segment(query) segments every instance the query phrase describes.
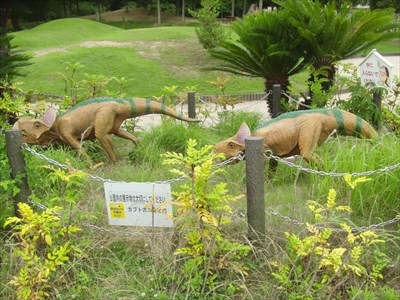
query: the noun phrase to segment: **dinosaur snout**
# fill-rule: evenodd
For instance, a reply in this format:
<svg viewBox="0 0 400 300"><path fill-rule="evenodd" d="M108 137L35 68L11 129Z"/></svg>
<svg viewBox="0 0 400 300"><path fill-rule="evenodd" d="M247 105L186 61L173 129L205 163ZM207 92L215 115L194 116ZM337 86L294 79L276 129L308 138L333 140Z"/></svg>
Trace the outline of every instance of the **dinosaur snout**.
<svg viewBox="0 0 400 300"><path fill-rule="evenodd" d="M28 139L26 130L25 130L21 128L20 127L20 121L18 121L15 123L14 124L12 128L14 130L21 130L23 140L26 142L27 140Z"/></svg>

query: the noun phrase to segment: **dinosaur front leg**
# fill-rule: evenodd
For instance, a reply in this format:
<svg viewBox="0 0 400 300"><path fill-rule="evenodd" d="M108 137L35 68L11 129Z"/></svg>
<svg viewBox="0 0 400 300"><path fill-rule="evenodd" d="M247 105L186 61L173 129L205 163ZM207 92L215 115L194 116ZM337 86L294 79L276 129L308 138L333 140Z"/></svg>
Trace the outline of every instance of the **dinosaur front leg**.
<svg viewBox="0 0 400 300"><path fill-rule="evenodd" d="M74 127L69 120L61 118L57 123L56 121L55 129L61 141L66 144L77 150L78 150L79 155L83 155L88 161L90 163L92 162L90 158L84 150L81 143L77 140L73 130Z"/></svg>
<svg viewBox="0 0 400 300"><path fill-rule="evenodd" d="M82 143L79 142L71 132L65 130L59 133L60 140L78 151L79 155L83 155L87 161L91 164L92 164L92 160L83 148Z"/></svg>
<svg viewBox="0 0 400 300"><path fill-rule="evenodd" d="M314 152L318 145L322 129L322 126L320 122L314 122L310 121L301 125L301 128L299 132L298 141L299 150L300 154L308 163L312 162L316 162L318 165L322 160Z"/></svg>

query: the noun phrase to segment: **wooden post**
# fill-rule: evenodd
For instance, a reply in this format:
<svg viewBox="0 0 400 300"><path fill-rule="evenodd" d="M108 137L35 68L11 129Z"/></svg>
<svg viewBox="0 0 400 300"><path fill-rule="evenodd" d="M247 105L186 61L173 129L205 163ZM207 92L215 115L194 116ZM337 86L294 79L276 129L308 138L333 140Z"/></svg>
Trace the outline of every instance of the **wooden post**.
<svg viewBox="0 0 400 300"><path fill-rule="evenodd" d="M273 87L273 111L271 112L271 116L272 118L276 118L280 113L280 109L281 89L281 85L279 84L274 84ZM277 160L271 159L269 160L268 179L272 179L272 178L276 172L278 164Z"/></svg>
<svg viewBox="0 0 400 300"><path fill-rule="evenodd" d="M280 113L280 108L281 90L281 85L279 84L274 84L273 87L273 108L271 112L270 111L272 119L273 118L277 117Z"/></svg>
<svg viewBox="0 0 400 300"><path fill-rule="evenodd" d="M21 148L23 143L22 134L21 130L17 129L13 129L5 132L7 153L10 166L12 171L11 174L12 179L14 179L20 174L22 174L20 190L18 194L14 196L14 205L15 213L17 217L21 217L18 208L18 203L21 202L27 203L30 194L29 189L27 178L26 166L24 158L22 152Z"/></svg>
<svg viewBox="0 0 400 300"><path fill-rule="evenodd" d="M195 97L195 92L188 92L188 114L189 118L191 118L195 119L196 117Z"/></svg>
<svg viewBox="0 0 400 300"><path fill-rule="evenodd" d="M264 144L263 146L264 139L260 137L250 137L245 139L246 159L246 169L247 205L248 233L249 239L259 244L265 235L265 214L264 191Z"/></svg>
<svg viewBox="0 0 400 300"><path fill-rule="evenodd" d="M379 131L381 128L381 117L382 111L381 113L382 99L382 92L373 92L373 101L376 107L376 112L374 116L374 125Z"/></svg>

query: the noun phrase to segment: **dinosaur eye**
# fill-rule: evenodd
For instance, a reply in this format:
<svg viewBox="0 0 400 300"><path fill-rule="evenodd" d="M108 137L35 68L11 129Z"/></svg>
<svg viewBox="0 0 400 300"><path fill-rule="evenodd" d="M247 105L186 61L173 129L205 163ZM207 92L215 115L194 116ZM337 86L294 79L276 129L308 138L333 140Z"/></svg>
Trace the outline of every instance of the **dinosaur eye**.
<svg viewBox="0 0 400 300"><path fill-rule="evenodd" d="M39 123L35 123L34 127L35 125L35 128L39 128L40 126L40 124Z"/></svg>
<svg viewBox="0 0 400 300"><path fill-rule="evenodd" d="M230 149L234 149L235 148L235 144L233 142L229 142L228 145L228 146Z"/></svg>

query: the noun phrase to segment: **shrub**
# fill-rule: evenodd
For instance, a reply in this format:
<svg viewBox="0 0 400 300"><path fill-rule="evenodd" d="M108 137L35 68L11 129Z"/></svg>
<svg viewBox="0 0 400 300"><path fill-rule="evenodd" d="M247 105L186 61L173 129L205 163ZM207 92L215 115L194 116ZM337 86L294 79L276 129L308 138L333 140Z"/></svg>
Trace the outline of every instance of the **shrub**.
<svg viewBox="0 0 400 300"><path fill-rule="evenodd" d="M81 253L80 249L76 247L71 239L73 234L80 230L77 226L63 226L61 219L57 214L61 208L55 207L47 210L41 214L35 213L31 207L24 203L19 203L18 207L22 217L9 217L4 226L14 225L13 230L18 242L17 243L19 250L15 253L24 262L19 271L19 275L14 277L10 284L16 286L17 290L17 299L42 299L50 297L51 288L56 285L59 279L56 272L65 265L71 257L79 255Z"/></svg>
<svg viewBox="0 0 400 300"><path fill-rule="evenodd" d="M293 233L285 233L288 241L287 246L287 256L282 264L278 264L278 272L272 273L290 299L312 299L316 298L329 299L333 297L343 298L351 287L375 286L378 280L383 279L382 271L388 265L388 260L385 254L380 251L378 245L386 243L384 239L376 233L370 230L354 232L346 222L339 219L341 212L351 212L350 206L337 205L337 194L334 189L330 189L328 195L326 204L322 205L314 201L309 201L308 206L314 215L315 221L324 227L320 227L307 223L307 234L303 238ZM352 189L358 184L369 180L368 178L360 177L354 180L349 175L345 177L346 182ZM334 223L338 223L341 229L336 232L332 227Z"/></svg>
<svg viewBox="0 0 400 300"><path fill-rule="evenodd" d="M184 239L184 245L175 251L175 255L184 259L181 272L187 283L183 287L187 295L194 299L210 296L212 298L221 293L225 295L231 295L241 289L231 282L235 279L235 273L241 278L247 275L247 269L243 261L250 250L249 246L231 240L223 234L222 227L231 221L230 215L232 210L229 204L239 198L228 195L227 183L218 183L214 187L210 186L211 178L222 170L213 168L213 161L222 155L210 153L212 146L206 146L198 149L197 141L190 139L187 144L186 156L181 154L168 152L163 155L165 164L176 166L180 169L171 169L173 173L188 178L191 183L181 186L180 192L174 192L173 204L177 207L176 216L178 228L186 231Z"/></svg>
<svg viewBox="0 0 400 300"><path fill-rule="evenodd" d="M202 0L201 3L202 7L199 11L188 10L192 15L200 21L200 27L195 29L199 41L205 49L210 49L214 48L222 41L226 39L227 35L221 23L216 19L219 14L221 5L220 0Z"/></svg>

